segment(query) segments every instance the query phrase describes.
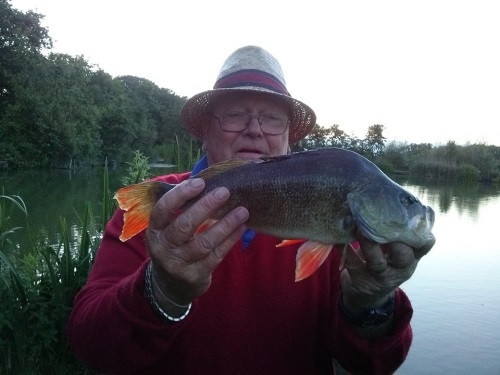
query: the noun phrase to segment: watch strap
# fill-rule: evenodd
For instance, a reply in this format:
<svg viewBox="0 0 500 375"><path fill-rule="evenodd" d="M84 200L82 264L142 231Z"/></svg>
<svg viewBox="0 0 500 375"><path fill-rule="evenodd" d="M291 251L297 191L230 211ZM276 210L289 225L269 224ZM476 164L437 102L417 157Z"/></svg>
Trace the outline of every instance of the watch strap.
<svg viewBox="0 0 500 375"><path fill-rule="evenodd" d="M341 309L348 321L355 325L363 327L375 326L380 325L388 321L392 316L394 312L395 306L395 293L391 294L387 302L382 306L376 308L368 309L364 310L360 315L354 316L345 306L343 300L343 294L341 291L340 296L340 301L339 301Z"/></svg>

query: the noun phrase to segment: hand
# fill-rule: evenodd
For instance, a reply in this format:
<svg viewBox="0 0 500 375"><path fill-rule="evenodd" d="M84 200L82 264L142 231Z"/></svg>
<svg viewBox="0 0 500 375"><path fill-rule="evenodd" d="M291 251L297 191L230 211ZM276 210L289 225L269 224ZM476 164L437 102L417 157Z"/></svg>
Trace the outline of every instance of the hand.
<svg viewBox="0 0 500 375"><path fill-rule="evenodd" d="M359 313L367 309L379 307L385 304L393 291L412 276L420 259L429 252L435 242L434 238L419 249L415 249L401 242L397 242L381 245L373 242L364 237L358 232L357 237L361 247L357 251L349 247L346 258L345 267L341 274L341 283L343 294L344 304L348 310L354 314Z"/></svg>
<svg viewBox="0 0 500 375"><path fill-rule="evenodd" d="M147 246L152 262L152 270L154 279L161 292L155 294L156 298L163 294L168 300L157 298L166 312L180 313L178 305L187 305L195 298L206 292L210 285L213 272L234 244L238 241L245 230L244 222L248 219L248 211L242 207L235 208L203 233L193 237L198 227L229 199L229 191L223 187L215 189L201 198L181 214L177 214L188 200L195 197L203 191L205 184L202 179L191 179L183 182L165 194L156 204L151 212L149 225L146 231Z"/></svg>

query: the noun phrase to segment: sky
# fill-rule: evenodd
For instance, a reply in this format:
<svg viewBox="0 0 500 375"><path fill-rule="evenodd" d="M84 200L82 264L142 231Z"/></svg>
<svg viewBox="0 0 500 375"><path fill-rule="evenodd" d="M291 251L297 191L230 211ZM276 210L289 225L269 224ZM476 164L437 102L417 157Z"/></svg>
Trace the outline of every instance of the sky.
<svg viewBox="0 0 500 375"><path fill-rule="evenodd" d="M384 135L388 141L441 144L453 141L458 144L477 143L500 146L500 0L424 0L416 1L394 0L325 1L257 0L242 2L231 0L193 0L189 1L125 0L118 1L94 0L11 0L12 7L24 12L32 10L45 15L41 25L47 28L54 43L53 52L82 56L89 62L113 76L130 75L147 79L182 96L188 97L212 88L224 60L237 48L250 44L262 46L281 62L289 93L315 109L318 124L327 127L336 124L349 135L362 139L371 125L378 124L385 125Z"/></svg>

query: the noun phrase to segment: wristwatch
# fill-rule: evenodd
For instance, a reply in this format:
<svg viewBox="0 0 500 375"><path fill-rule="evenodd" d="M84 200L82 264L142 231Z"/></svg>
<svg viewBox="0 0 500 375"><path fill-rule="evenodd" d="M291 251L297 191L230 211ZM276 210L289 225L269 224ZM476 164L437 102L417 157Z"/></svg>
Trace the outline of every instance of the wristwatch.
<svg viewBox="0 0 500 375"><path fill-rule="evenodd" d="M340 297L340 305L343 312L346 317L352 324L363 327L367 327L380 325L388 321L392 316L394 312L395 304L395 295L393 292L387 302L383 306L376 308L368 309L358 316L354 316L353 314L348 311L343 302L343 295L341 292Z"/></svg>

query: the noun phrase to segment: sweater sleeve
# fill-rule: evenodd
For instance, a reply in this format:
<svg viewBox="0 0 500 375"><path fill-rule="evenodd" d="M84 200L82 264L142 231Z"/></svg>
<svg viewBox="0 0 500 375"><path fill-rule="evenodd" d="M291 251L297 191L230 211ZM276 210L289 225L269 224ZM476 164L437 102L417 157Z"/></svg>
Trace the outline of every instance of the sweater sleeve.
<svg viewBox="0 0 500 375"><path fill-rule="evenodd" d="M336 358L345 369L354 374L392 374L404 361L408 353L412 340L412 331L410 323L413 312L410 301L406 295L401 289L397 289L395 297L396 308L394 314L394 318L392 330L386 335L375 340L368 340L362 337L353 329L341 310L338 300L341 296L337 296L334 302L336 307L332 321L332 330L335 336L333 352Z"/></svg>
<svg viewBox="0 0 500 375"><path fill-rule="evenodd" d="M172 344L179 333L189 326L191 316L195 314L196 306L195 302L190 315L180 323L168 324L158 317L149 304L144 292L145 269L149 261L149 256L146 249L144 232L122 243L119 238L123 224L123 210L118 210L107 225L91 272L84 288L77 294L67 327L67 334L70 345L79 358L91 369L98 372L116 372L121 373L134 372L162 357Z"/></svg>

